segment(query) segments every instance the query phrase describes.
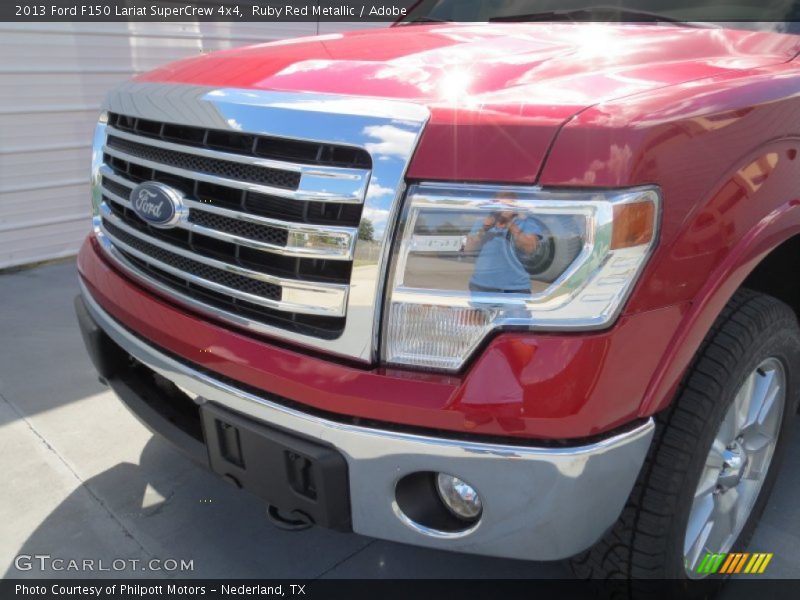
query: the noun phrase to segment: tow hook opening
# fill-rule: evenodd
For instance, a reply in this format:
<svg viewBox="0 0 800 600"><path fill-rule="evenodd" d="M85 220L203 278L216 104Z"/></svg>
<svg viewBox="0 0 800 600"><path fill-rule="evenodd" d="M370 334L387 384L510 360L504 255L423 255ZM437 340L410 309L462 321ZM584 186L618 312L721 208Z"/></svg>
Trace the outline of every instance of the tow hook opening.
<svg viewBox="0 0 800 600"><path fill-rule="evenodd" d="M289 531L300 531L308 529L314 526L313 520L307 515L301 511L295 510L287 512L280 509L272 505L267 505L267 517L274 526L282 530Z"/></svg>
<svg viewBox="0 0 800 600"><path fill-rule="evenodd" d="M395 492L395 511L399 518L412 528L423 534L435 537L459 537L469 534L479 525L483 512L481 501L478 490L454 475L429 471L413 473L405 476L397 482ZM454 494L456 486L461 496Z"/></svg>

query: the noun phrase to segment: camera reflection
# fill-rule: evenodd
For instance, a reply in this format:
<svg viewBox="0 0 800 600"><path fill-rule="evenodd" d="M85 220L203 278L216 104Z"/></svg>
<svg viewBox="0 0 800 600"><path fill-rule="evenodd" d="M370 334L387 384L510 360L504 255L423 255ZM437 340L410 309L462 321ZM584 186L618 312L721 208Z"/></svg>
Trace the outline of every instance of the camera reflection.
<svg viewBox="0 0 800 600"><path fill-rule="evenodd" d="M526 207L514 193L505 191L492 198L491 205L463 210L429 209L417 215L403 274L403 285L411 289L434 290L482 296L482 302L497 294L516 294L528 296L542 292L565 271L578 255L583 247L586 224L583 216L536 211Z"/></svg>
<svg viewBox="0 0 800 600"><path fill-rule="evenodd" d="M474 271L469 283L469 290L475 292L514 293L529 293L531 289L531 277L523 262L531 259L540 248L542 237L539 221L529 217L521 216L514 208L515 195L511 193L504 193L497 196L497 203L509 205L508 210L497 210L476 222L466 240L463 251L468 254L477 253Z"/></svg>

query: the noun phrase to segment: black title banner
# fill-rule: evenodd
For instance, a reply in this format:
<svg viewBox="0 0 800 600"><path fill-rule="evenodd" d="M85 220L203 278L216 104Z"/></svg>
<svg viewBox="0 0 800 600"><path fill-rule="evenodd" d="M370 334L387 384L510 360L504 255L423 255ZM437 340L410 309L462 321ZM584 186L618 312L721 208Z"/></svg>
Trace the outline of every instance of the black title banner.
<svg viewBox="0 0 800 600"><path fill-rule="evenodd" d="M533 21L569 21L720 22L800 22L800 0L740 0L735 3L725 0L616 0L612 2L600 2L589 0L485 0L481 2L461 0L379 0L375 1L331 0L94 0L85 3L74 0L4 0L0 5L0 21L102 22L117 21L204 21L249 22L336 21L388 22L401 20L428 23L432 22Z"/></svg>

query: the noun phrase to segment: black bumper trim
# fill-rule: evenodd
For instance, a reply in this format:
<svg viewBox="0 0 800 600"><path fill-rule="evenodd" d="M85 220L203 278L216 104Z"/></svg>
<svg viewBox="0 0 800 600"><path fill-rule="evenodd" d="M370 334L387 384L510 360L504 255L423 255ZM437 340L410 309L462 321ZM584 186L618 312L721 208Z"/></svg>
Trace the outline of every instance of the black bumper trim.
<svg viewBox="0 0 800 600"><path fill-rule="evenodd" d="M149 396L142 383L135 378L129 376L134 367L128 355L95 323L88 310L82 297L78 296L75 300L75 308L82 335L88 354L98 372L136 418L152 432L164 438L195 462L209 469L208 455L204 441L186 432L188 419L184 411L177 410L169 404L161 403L158 410L154 406L156 399ZM187 397L184 402L192 402Z"/></svg>

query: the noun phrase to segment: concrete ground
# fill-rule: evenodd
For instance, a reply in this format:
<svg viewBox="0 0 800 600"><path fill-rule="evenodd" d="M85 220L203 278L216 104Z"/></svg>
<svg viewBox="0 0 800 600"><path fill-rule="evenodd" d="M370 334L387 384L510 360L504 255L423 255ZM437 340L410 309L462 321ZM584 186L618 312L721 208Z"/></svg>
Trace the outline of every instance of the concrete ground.
<svg viewBox="0 0 800 600"><path fill-rule="evenodd" d="M40 569L18 570L14 565L17 555L47 554L68 559L127 559L146 561L151 558L193 560L194 571L171 576L266 578L555 578L569 576L562 563L532 563L438 552L318 529L295 533L278 530L266 520L264 508L255 498L238 491L187 461L163 441L153 437L98 380L84 351L71 305L77 289L75 264L68 262L0 275L0 474L0 572L7 577L41 577ZM798 578L800 569L800 469L800 434L795 436L780 479L750 549L775 554L767 572L771 577ZM100 572L96 575L159 576L164 573L142 572L141 567L117 573ZM48 576L81 576L85 573L45 570Z"/></svg>

